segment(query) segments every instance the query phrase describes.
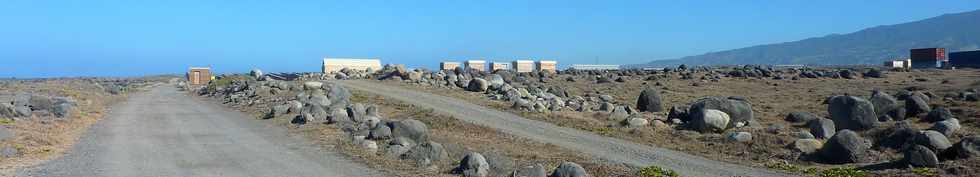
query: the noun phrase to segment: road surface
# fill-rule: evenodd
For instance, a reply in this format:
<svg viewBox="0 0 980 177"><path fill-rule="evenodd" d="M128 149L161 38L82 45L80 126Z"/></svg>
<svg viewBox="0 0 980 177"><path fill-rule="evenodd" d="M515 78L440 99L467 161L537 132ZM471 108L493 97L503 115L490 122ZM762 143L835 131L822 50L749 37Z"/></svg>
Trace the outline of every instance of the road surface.
<svg viewBox="0 0 980 177"><path fill-rule="evenodd" d="M645 166L654 165L675 170L683 176L696 176L700 177L719 176L725 177L738 176L761 177L771 177L794 176L786 174L755 168L720 162L681 152L639 144L615 138L599 136L589 132L563 127L540 121L524 118L514 114L480 106L462 100L390 86L373 81L357 80L347 80L338 82L349 88L364 91L432 109L438 113L450 115L455 118L465 121L497 129L503 132L541 142L553 144L608 160L638 166Z"/></svg>
<svg viewBox="0 0 980 177"><path fill-rule="evenodd" d="M194 176L277 177L323 176L328 177L373 176L388 176L353 162L340 154L318 150L315 146L299 138L287 136L285 129L257 121L244 114L193 98L168 86L158 86L147 92L132 96L127 102L117 105L107 117L94 125L64 157L18 172L16 176L75 177L83 176L116 177L159 176L190 177Z"/></svg>

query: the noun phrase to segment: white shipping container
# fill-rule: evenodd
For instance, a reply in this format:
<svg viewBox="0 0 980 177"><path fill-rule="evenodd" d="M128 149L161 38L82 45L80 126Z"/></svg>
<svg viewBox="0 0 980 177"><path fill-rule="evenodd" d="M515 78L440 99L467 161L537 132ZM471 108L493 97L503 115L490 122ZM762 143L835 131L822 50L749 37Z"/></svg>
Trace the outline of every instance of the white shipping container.
<svg viewBox="0 0 980 177"><path fill-rule="evenodd" d="M377 70L381 69L381 63L379 59L361 59L339 58L323 58L323 64L322 69L323 73L332 73L337 72L345 68L364 71L365 70Z"/></svg>

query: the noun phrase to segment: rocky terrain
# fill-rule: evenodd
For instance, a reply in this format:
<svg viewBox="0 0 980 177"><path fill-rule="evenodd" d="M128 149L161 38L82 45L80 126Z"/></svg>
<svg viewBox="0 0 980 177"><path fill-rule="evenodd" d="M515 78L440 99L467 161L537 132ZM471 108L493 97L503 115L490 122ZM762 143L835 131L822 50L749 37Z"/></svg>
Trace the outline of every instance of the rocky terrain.
<svg viewBox="0 0 980 177"><path fill-rule="evenodd" d="M587 175L604 176L628 176L660 169L629 166L605 162L561 147L532 141L499 132L494 129L463 122L410 105L368 94L349 90L326 79L376 78L371 74L348 73L329 76L317 74L302 74L293 81L276 80L263 76L258 70L245 75L224 75L202 88L186 88L196 94L210 98L216 102L250 113L257 118L266 120L272 124L289 127L291 132L307 138L327 149L334 149L346 154L360 162L384 171L402 176L579 176Z"/></svg>
<svg viewBox="0 0 980 177"><path fill-rule="evenodd" d="M24 80L0 80L0 175L7 175L13 173L16 169L41 163L41 162L58 157L67 151L84 132L107 112L110 105L119 101L127 95L155 82L163 81L167 77L148 77L131 79L87 78L68 78Z"/></svg>
<svg viewBox="0 0 980 177"><path fill-rule="evenodd" d="M396 66L388 66L375 76L384 83L458 98L524 115L530 118L598 133L607 136L679 150L718 160L785 171L805 175L821 175L849 173L879 176L969 176L976 167L976 146L972 145L977 134L978 102L977 90L980 86L980 73L976 70L884 70L877 68L774 68L758 66L712 68L688 68L684 66L655 71L564 71L556 73L511 73L504 71L489 73L463 70L443 71L409 70Z"/></svg>

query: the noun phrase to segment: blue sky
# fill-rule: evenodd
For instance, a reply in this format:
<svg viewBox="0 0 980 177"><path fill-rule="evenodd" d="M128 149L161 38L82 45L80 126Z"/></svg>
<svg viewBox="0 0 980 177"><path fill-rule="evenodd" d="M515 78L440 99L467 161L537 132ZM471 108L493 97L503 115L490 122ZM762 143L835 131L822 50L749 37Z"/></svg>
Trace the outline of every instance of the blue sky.
<svg viewBox="0 0 980 177"><path fill-rule="evenodd" d="M940 15L980 9L980 0L904 1L899 0L863 1L828 0L822 1L793 0L777 1L659 1L645 0L633 1L515 0L477 1L455 0L433 1L383 1L363 0L341 1L318 0L270 1L132 0L120 1L80 0L4 0L0 5L0 77L117 76L133 76L184 72L188 66L212 65L218 73L245 72L254 66L269 72L317 72L322 57L380 58L386 63L403 63L413 67L436 68L437 62L445 60L487 59L503 61L526 58L559 60L561 65L576 63L631 64L762 44L791 41L837 33L850 33L867 27L908 22Z"/></svg>

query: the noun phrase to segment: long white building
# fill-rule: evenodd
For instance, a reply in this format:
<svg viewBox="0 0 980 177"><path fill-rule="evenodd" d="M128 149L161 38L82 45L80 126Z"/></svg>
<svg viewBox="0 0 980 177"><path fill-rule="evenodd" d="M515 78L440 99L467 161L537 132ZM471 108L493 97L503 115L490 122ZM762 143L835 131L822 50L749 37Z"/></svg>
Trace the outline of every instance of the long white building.
<svg viewBox="0 0 980 177"><path fill-rule="evenodd" d="M332 73L337 72L345 68L357 70L378 70L382 68L381 63L379 59L362 59L340 58L323 58L323 64L322 69L323 73Z"/></svg>
<svg viewBox="0 0 980 177"><path fill-rule="evenodd" d="M569 68L569 69L580 70L617 70L621 69L621 65L609 65L589 64L572 64Z"/></svg>

